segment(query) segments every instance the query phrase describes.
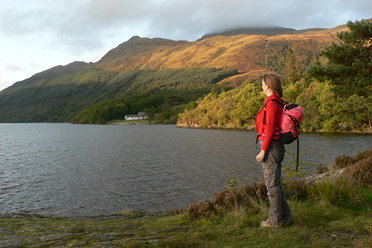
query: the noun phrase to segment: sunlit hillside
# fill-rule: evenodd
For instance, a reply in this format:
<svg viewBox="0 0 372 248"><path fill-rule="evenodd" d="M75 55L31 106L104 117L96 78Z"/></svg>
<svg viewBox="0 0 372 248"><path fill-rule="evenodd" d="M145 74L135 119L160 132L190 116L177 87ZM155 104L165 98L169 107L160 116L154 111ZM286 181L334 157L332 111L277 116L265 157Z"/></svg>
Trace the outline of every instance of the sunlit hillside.
<svg viewBox="0 0 372 248"><path fill-rule="evenodd" d="M245 75L240 75L230 81L235 82L241 82L247 78L261 74L265 71L279 69L277 68L270 68L269 61L273 59L277 59L285 56L288 48L292 49L304 68L310 64L319 49L323 48L333 42L337 42L336 32L348 30L346 26L342 26L332 29L312 31L299 34L287 34L271 36L263 35L248 35L244 34L229 36L214 36L194 42L178 41L171 41L163 39L149 39L136 36L109 52L102 60L97 63L97 67L104 69L119 71L133 69L152 69L156 70L163 69L188 68L213 68L236 69ZM138 49L138 44L141 44L141 49ZM137 52L133 55L133 49Z"/></svg>
<svg viewBox="0 0 372 248"><path fill-rule="evenodd" d="M286 34L267 37L249 43L245 42L250 49L240 46L237 37L248 38L244 36L229 36L224 39L233 39L235 45L232 49L241 62L239 68L244 74L233 75L220 81L219 85L230 85L237 86L233 89L222 93L212 92L197 102L197 107L188 109L179 115L177 125L181 127L210 128L254 129L256 115L262 106L265 96L262 91L260 80L264 70L250 70L245 71L243 66L254 64L275 72L282 74L283 92L282 99L290 103L300 104L304 109L306 114L301 126L302 130L317 131L356 131L371 132L371 98L369 93L371 89L371 47L370 43L372 20L364 22L347 22L349 30L342 26L330 30L312 31L294 35ZM318 51L319 58L311 59L314 51ZM205 40L220 38L216 36ZM325 49L320 47L328 43ZM263 49L261 43L265 41ZM227 54L226 61L230 58Z"/></svg>

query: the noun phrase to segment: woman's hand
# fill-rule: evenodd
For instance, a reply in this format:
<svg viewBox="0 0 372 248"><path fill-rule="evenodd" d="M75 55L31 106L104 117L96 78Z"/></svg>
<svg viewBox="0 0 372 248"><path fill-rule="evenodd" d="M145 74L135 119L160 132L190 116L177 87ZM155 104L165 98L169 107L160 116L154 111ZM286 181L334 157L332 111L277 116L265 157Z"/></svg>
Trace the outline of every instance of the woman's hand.
<svg viewBox="0 0 372 248"><path fill-rule="evenodd" d="M261 162L265 161L264 160L265 155L266 151L262 150L260 152L256 157L256 161Z"/></svg>

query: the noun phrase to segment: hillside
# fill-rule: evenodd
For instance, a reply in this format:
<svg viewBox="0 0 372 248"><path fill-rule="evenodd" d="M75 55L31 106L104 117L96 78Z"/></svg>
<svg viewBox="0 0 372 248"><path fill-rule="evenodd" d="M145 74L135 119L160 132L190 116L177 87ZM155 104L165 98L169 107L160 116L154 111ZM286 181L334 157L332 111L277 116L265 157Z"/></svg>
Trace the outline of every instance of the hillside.
<svg viewBox="0 0 372 248"><path fill-rule="evenodd" d="M178 41L157 38L152 39L135 36L108 52L102 59L95 63L74 62L65 66L57 66L39 73L0 92L0 122L63 122L70 121L79 113L86 108L104 101L117 98L124 100L130 96L137 96L146 97L155 92L168 92L169 87L177 86L177 96L188 95L187 99L170 104L170 108L175 107L171 104L186 104L186 101L194 101L208 93L213 85L215 89L221 90L221 87L236 87L249 78L254 78L268 71L282 72L284 64L282 59L291 47L304 70L311 63L319 49L337 41L335 34L341 27L333 29L307 32L299 34L286 34L270 36L264 35L249 35L245 34L229 36L215 36L194 42ZM188 69L198 68L204 72L199 71L203 76L191 83ZM152 87L134 86L143 84L138 75L147 74L145 82ZM201 90L194 94L195 83ZM213 68L220 68L219 73L215 73ZM161 80L156 72L162 73ZM210 78L204 82L200 82L204 78ZM189 87L179 87L179 85L189 85ZM175 72L178 76L171 76Z"/></svg>
<svg viewBox="0 0 372 248"><path fill-rule="evenodd" d="M200 40L214 36L229 36L242 34L255 35L264 35L271 36L285 34L298 34L310 31L315 31L324 30L324 28L314 28L310 29L298 30L290 28L274 27L258 27L254 28L250 27L252 28L241 28L231 29L220 32L209 33L204 35Z"/></svg>
<svg viewBox="0 0 372 248"><path fill-rule="evenodd" d="M132 70L119 72L100 69L96 67L87 66L82 70L67 70L63 73L50 77L54 73L55 69L36 75L9 88L0 93L0 122L69 122L80 112L90 106L113 99L127 102L127 98L134 101L131 108L121 110L113 117L121 118L130 111L136 113L146 108L157 108L159 104L172 103L168 108L170 108L175 104L183 104L197 99L208 93L216 82L226 77L236 74L236 71L230 71L219 69L173 69L159 71L149 70ZM65 66L74 68L75 63ZM147 102L147 104L137 105L138 102Z"/></svg>
<svg viewBox="0 0 372 248"><path fill-rule="evenodd" d="M333 29L319 30L308 30L296 31L298 34L283 34L271 36L265 35L249 35L243 34L228 36L224 36L218 35L193 42L179 41L173 41L162 39L149 39L136 36L108 52L101 60L96 63L97 67L108 70L113 70L118 71L135 69L150 69L154 70L182 68L215 68L236 69L243 73L249 73L239 81L241 82L250 77L251 71L257 71L261 72L271 70L280 72L283 61L274 62L273 65L268 62L284 56L288 48L292 49L301 63L303 68L306 68L311 62L317 52L320 49L333 42L337 42L336 33L343 30L347 30L347 26L340 26ZM131 53L131 49L135 49L136 53ZM158 44L158 46L154 46L150 44Z"/></svg>
<svg viewBox="0 0 372 248"><path fill-rule="evenodd" d="M181 47L190 43L186 41L176 41L165 39L156 38L152 39L146 38L142 38L138 36L133 36L132 38L111 50L105 55L96 63L97 67L112 70L119 71L143 67L142 65L148 61L152 57L154 52L158 49L171 49L177 47ZM155 68L148 67L145 69L159 69Z"/></svg>
<svg viewBox="0 0 372 248"><path fill-rule="evenodd" d="M125 55L115 59L121 63L107 62L103 59L97 63L97 67L112 70L129 70L135 68L160 70L158 69L181 68L215 68L236 69L241 72L250 72L254 70L271 70L280 69L267 63L267 61L281 57L285 54L288 48L292 48L304 68L308 66L318 50L333 42L337 42L335 35L337 32L331 29L327 31L312 31L300 34L267 36L265 35L245 35L223 36L215 36L194 42L186 43L182 42L178 45L157 47L151 50L146 50L137 54L129 64ZM108 53L115 53L117 48Z"/></svg>

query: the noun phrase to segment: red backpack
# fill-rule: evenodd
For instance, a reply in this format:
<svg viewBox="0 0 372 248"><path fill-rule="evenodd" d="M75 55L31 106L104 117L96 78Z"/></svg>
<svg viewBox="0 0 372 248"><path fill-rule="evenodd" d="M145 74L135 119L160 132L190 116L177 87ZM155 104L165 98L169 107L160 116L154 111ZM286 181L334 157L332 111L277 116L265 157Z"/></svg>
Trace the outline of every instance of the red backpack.
<svg viewBox="0 0 372 248"><path fill-rule="evenodd" d="M292 104L284 103L275 99L269 99L272 101L276 102L283 107L283 111L281 120L280 131L280 139L283 144L289 144L296 140L297 140L297 150L296 167L296 171L298 170L299 160L299 129L304 115L304 111L301 105L296 104Z"/></svg>
<svg viewBox="0 0 372 248"><path fill-rule="evenodd" d="M298 139L299 133L299 128L302 121L304 114L304 112L303 107L297 104L288 104L284 102L284 103L275 99L271 99L271 101L277 102L283 109L282 117L281 121L280 130L281 142L284 144L289 144L293 142L294 140Z"/></svg>

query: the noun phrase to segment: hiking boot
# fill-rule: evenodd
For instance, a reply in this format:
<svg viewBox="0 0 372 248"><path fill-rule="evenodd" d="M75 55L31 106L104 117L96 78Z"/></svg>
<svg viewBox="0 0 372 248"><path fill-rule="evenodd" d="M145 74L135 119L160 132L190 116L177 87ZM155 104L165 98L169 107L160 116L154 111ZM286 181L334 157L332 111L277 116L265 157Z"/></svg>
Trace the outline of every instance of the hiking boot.
<svg viewBox="0 0 372 248"><path fill-rule="evenodd" d="M293 224L293 219L294 218L290 217L289 218L285 220L280 223L280 226L292 226Z"/></svg>
<svg viewBox="0 0 372 248"><path fill-rule="evenodd" d="M278 224L274 224L270 223L267 221L263 221L260 223L260 227L264 227L262 228L267 227L280 227L280 225Z"/></svg>
<svg viewBox="0 0 372 248"><path fill-rule="evenodd" d="M292 226L294 223L295 222L291 219L284 221L280 223L280 226L285 227Z"/></svg>

